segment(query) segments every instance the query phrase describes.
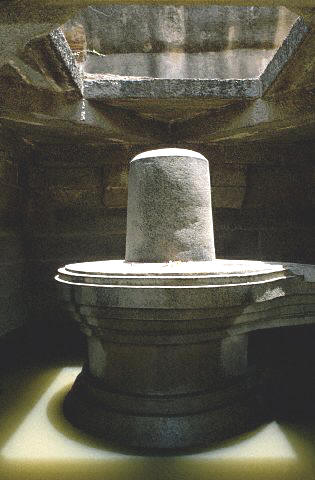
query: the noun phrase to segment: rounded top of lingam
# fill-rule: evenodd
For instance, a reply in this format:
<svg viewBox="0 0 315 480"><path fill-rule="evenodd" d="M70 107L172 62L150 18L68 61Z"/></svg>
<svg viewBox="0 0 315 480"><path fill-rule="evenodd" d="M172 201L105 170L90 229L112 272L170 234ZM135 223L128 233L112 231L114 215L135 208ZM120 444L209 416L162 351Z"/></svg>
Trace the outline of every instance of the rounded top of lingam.
<svg viewBox="0 0 315 480"><path fill-rule="evenodd" d="M207 159L199 153L186 149L170 148L146 151L134 157L130 164L128 183L127 230L125 261L130 262L142 262L140 263L179 261L183 262L192 261L211 261L215 259L211 202L209 165Z"/></svg>
<svg viewBox="0 0 315 480"><path fill-rule="evenodd" d="M188 157L200 159L207 161L206 157L199 153L188 149L174 148L160 148L162 149L157 149L144 152L139 154L134 157L131 161L144 159L148 158L161 157Z"/></svg>

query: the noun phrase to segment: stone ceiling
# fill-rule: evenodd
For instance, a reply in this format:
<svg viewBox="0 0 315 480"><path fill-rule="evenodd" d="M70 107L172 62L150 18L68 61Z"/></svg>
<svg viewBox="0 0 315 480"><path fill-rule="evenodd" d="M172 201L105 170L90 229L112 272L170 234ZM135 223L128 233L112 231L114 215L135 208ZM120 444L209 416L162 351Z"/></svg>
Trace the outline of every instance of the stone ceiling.
<svg viewBox="0 0 315 480"><path fill-rule="evenodd" d="M298 37L294 36L294 48L288 49L285 45L290 35L277 47L277 52L282 51L281 61L276 61L270 77L255 95L225 95L220 88L206 94L203 86L199 87L199 96L187 95L187 88L181 96L178 91L169 98L156 98L149 95L115 95L112 89L97 97L89 85L96 79L82 79L80 65L76 64L73 55L59 27L76 15L81 7L86 6L92 2L51 0L45 1L6 1L0 5L0 127L19 141L31 144L42 143L70 143L77 142L99 144L146 144L151 146L201 144L245 142L272 139L285 142L293 138L308 141L314 138L314 87L315 9L308 0L296 6L293 0L281 1L294 13L303 17L296 20L292 28ZM248 2L231 0L227 2L216 0L214 4L229 4L244 5ZM277 2L255 0L250 3L260 6L273 5ZM116 79L106 79L107 85L113 86ZM92 4L105 4L103 0ZM174 0L174 4L186 4Z"/></svg>

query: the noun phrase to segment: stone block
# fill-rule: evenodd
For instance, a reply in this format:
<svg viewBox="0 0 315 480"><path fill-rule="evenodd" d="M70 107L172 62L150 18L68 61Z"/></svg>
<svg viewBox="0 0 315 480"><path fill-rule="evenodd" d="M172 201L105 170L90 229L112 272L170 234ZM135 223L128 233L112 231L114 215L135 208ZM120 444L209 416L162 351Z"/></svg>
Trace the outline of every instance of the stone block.
<svg viewBox="0 0 315 480"><path fill-rule="evenodd" d="M90 207L83 209L79 209L74 206L68 206L64 208L58 208L53 212L54 218L55 231L61 233L87 232L96 234L113 235L118 234L125 235L126 231L126 212L121 210L118 211L108 210L103 207L99 208L94 208Z"/></svg>
<svg viewBox="0 0 315 480"><path fill-rule="evenodd" d="M16 187L11 185L6 184L2 184L0 179L0 215L13 214L15 213L20 204L21 194L20 190Z"/></svg>
<svg viewBox="0 0 315 480"><path fill-rule="evenodd" d="M102 204L102 189L80 189L64 187L57 187L53 186L45 188L42 192L34 191L29 192L28 203L28 209L33 210L40 210L45 211L53 208L64 207L72 207L76 206L77 208L96 207L100 207Z"/></svg>
<svg viewBox="0 0 315 480"><path fill-rule="evenodd" d="M79 207L86 205L101 205L102 185L102 175L103 169L100 167L96 168L80 167L71 168L59 167L48 167L44 164L34 165L30 169L28 182L31 193L31 198L34 198L35 204L39 194L42 201L49 208L50 203L65 205L75 205Z"/></svg>
<svg viewBox="0 0 315 480"><path fill-rule="evenodd" d="M54 232L56 228L54 214L53 205L49 205L46 199L42 200L41 196L35 195L27 199L27 203L25 207L24 219L26 224L28 225L28 231L32 232L31 234L46 234Z"/></svg>
<svg viewBox="0 0 315 480"><path fill-rule="evenodd" d="M314 211L310 206L303 208L297 205L295 208L291 205L273 205L272 207L264 208L243 208L240 213L239 224L242 227L246 229L252 229L267 230L296 228L298 226L302 228L312 227L314 224Z"/></svg>
<svg viewBox="0 0 315 480"><path fill-rule="evenodd" d="M78 208L89 206L101 206L101 191L99 190L79 189L67 188L51 187L49 190L49 201L53 202L53 204L58 205L76 206Z"/></svg>
<svg viewBox="0 0 315 480"><path fill-rule="evenodd" d="M176 5L99 5L82 11L64 25L64 31L74 45L74 51L81 51L86 41L88 50L95 50L102 54L136 52L162 52L172 48L176 50L193 52L212 51L218 51L230 48L258 48L271 49L279 45L278 25L280 20L282 28L285 28L297 18L293 13L280 11L274 8L250 9L250 7L240 7L236 8L216 5L193 5L192 1L190 6ZM76 26L78 31L71 33ZM81 32L82 26L85 31L85 35Z"/></svg>
<svg viewBox="0 0 315 480"><path fill-rule="evenodd" d="M104 205L108 208L116 208L125 209L127 208L128 194L128 190L126 187L122 186L107 186L105 190L104 199Z"/></svg>
<svg viewBox="0 0 315 480"><path fill-rule="evenodd" d="M226 186L241 186L246 187L246 172L244 167L242 168L237 166L225 165L219 165L221 166L215 165L211 170L211 187Z"/></svg>
<svg viewBox="0 0 315 480"><path fill-rule="evenodd" d="M19 233L12 231L9 230L5 231L0 231L0 262L3 264L10 264L23 261L24 259L24 251L23 251L21 235Z"/></svg>
<svg viewBox="0 0 315 480"><path fill-rule="evenodd" d="M242 206L246 191L246 187L240 186L212 186L212 200L214 208L227 208L240 209Z"/></svg>
<svg viewBox="0 0 315 480"><path fill-rule="evenodd" d="M59 259L59 264L67 261L71 263L90 259L123 258L125 249L125 236L119 235L105 236L107 235L79 234L65 234L63 235L39 235L27 240L28 259L48 261Z"/></svg>
<svg viewBox="0 0 315 480"><path fill-rule="evenodd" d="M86 167L78 166L72 167L67 169L54 166L48 172L49 185L57 187L78 188L78 189L82 188L86 189L95 187L96 188L101 188L102 182L102 174L103 170L100 166L96 168L91 166Z"/></svg>
<svg viewBox="0 0 315 480"><path fill-rule="evenodd" d="M0 181L1 185L3 184L7 184L15 186L19 185L18 184L18 168L16 162L13 161L8 158L4 154L3 156L1 150L0 153Z"/></svg>
<svg viewBox="0 0 315 480"><path fill-rule="evenodd" d="M39 286L50 282L54 280L56 269L60 264L60 259L49 261L44 261L40 260L32 261L28 260L25 267L28 277L28 283L34 285Z"/></svg>
<svg viewBox="0 0 315 480"><path fill-rule="evenodd" d="M217 258L238 259L259 259L259 235L258 231L242 230L238 229L234 230L227 230L219 228L214 229L215 237L215 245Z"/></svg>
<svg viewBox="0 0 315 480"><path fill-rule="evenodd" d="M0 277L0 298L3 299L15 294L19 297L23 288L25 285L25 267L23 263L15 263L3 264L0 259L1 276Z"/></svg>
<svg viewBox="0 0 315 480"><path fill-rule="evenodd" d="M268 166L267 168L255 167L250 168L247 179L247 188L246 197L244 205L247 208L274 208L276 205L278 209L283 207L288 208L295 208L299 205L301 207L306 206L308 202L307 195L305 195L305 187L309 182L309 174L308 169L304 169L300 167L280 167Z"/></svg>
<svg viewBox="0 0 315 480"><path fill-rule="evenodd" d="M311 263L315 263L315 244L314 240L315 236L315 230L314 229L296 229L270 230L260 232L260 237L261 259L272 261L283 261L290 262Z"/></svg>
<svg viewBox="0 0 315 480"><path fill-rule="evenodd" d="M128 160L131 160L126 158L126 151L125 154L120 156L119 160L113 161L111 168L105 181L104 203L107 208L127 208L128 190Z"/></svg>
<svg viewBox="0 0 315 480"><path fill-rule="evenodd" d="M222 230L228 230L243 229L243 225L241 221L242 217L242 210L233 208L214 208L213 211L214 231L218 228Z"/></svg>
<svg viewBox="0 0 315 480"><path fill-rule="evenodd" d="M0 336L24 324L27 318L27 311L22 290L20 296L14 295L4 299L1 299L0 306Z"/></svg>
<svg viewBox="0 0 315 480"><path fill-rule="evenodd" d="M36 163L34 161L29 170L28 183L31 189L42 191L43 189L43 185L59 187L78 188L82 187L86 188L89 186L101 185L102 177L102 167L95 168L77 165L73 166L71 162L71 167L60 166L54 162L50 165L48 165L44 162Z"/></svg>
<svg viewBox="0 0 315 480"><path fill-rule="evenodd" d="M218 228L228 230L238 229L243 230L273 231L278 230L292 230L300 228L304 230L312 229L314 225L314 209L309 206L306 208L288 208L285 206L281 207L276 205L269 208L243 208L239 210L228 208L230 209L214 209L214 222L215 230Z"/></svg>

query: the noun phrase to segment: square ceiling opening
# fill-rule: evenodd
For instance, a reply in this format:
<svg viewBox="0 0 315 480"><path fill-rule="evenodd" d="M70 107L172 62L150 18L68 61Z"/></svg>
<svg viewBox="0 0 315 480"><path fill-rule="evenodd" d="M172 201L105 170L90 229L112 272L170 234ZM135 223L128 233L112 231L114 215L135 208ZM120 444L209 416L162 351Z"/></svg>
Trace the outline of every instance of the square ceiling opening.
<svg viewBox="0 0 315 480"><path fill-rule="evenodd" d="M138 97L153 98L184 97L219 97L224 98L259 97L276 77L305 35L307 28L302 19L284 7L263 8L258 7L204 6L155 6L133 5L109 5L86 8L62 26L64 34L83 72L85 97L89 99Z"/></svg>

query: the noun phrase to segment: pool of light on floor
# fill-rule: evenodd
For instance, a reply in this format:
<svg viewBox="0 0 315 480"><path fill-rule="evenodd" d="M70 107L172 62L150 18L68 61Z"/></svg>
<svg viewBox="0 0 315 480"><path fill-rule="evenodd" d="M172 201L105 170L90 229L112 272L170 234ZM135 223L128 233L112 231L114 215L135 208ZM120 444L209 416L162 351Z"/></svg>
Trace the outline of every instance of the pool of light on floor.
<svg viewBox="0 0 315 480"><path fill-rule="evenodd" d="M260 429L222 443L197 454L157 457L130 455L114 451L106 446L102 442L80 432L74 428L63 418L61 408L63 398L81 369L77 366L45 369L27 369L23 376L19 375L6 379L2 393L0 445L0 480L71 479L94 479L119 480L123 479L170 480L212 479L229 480L263 479L308 480L315 479L315 426L285 425L274 422L264 425Z"/></svg>

